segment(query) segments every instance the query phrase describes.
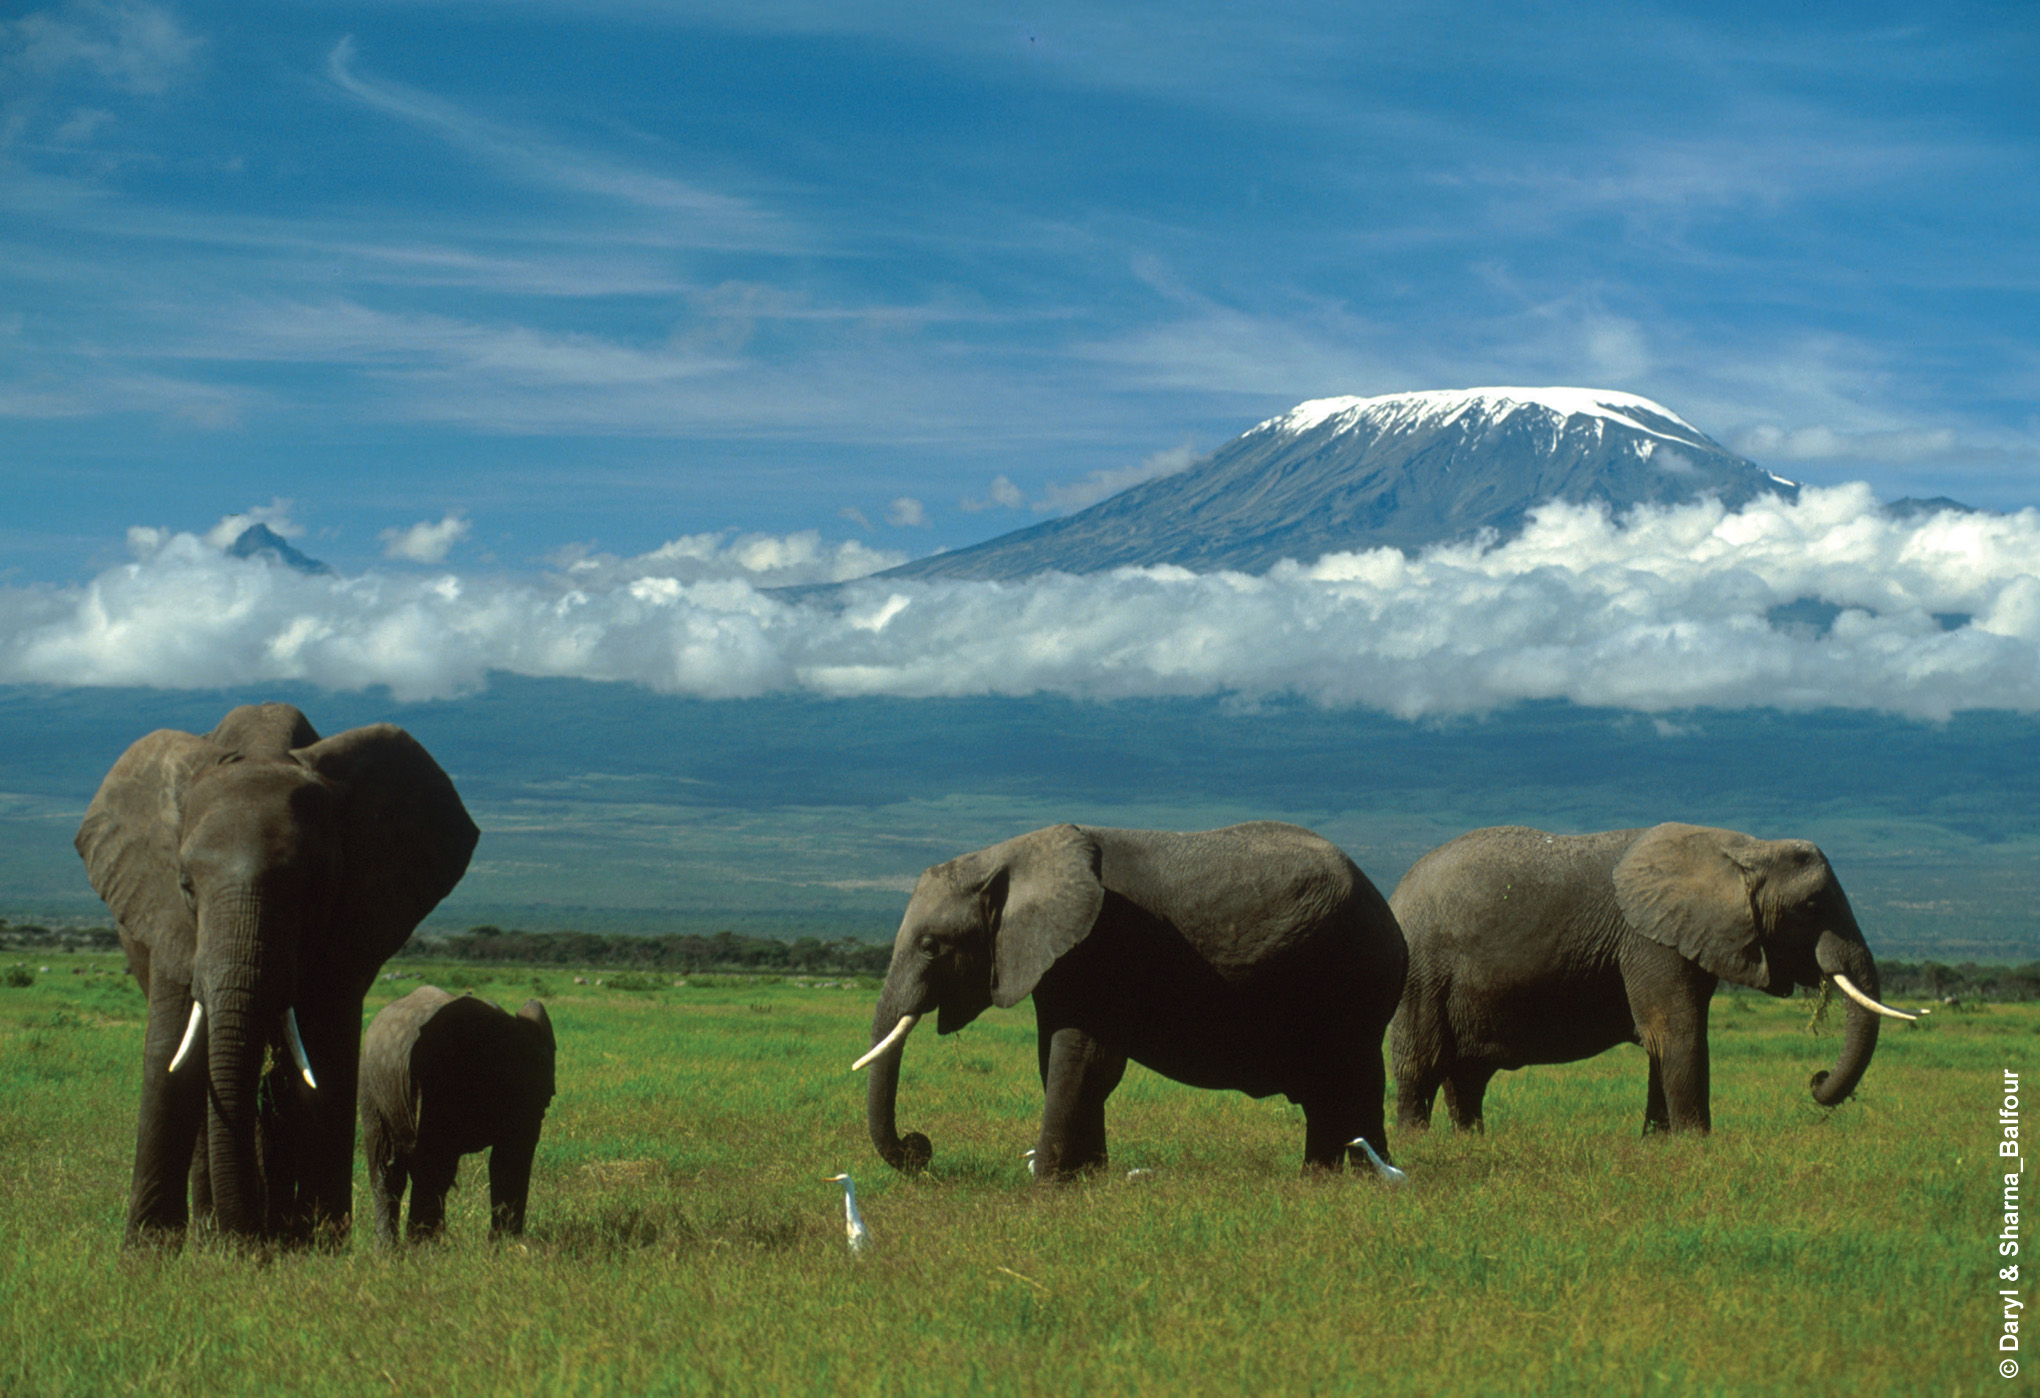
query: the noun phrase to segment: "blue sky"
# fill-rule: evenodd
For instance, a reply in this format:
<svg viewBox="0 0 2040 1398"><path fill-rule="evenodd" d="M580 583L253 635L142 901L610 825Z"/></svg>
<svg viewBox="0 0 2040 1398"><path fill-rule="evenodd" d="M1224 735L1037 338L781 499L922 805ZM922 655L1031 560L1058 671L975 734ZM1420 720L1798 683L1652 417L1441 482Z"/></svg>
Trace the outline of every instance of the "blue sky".
<svg viewBox="0 0 2040 1398"><path fill-rule="evenodd" d="M676 538L732 528L915 555L997 534L1220 442L1304 398L1497 383L1574 383L1644 393L1784 475L2012 508L2040 500L2040 10L2030 5L1041 4L1020 10L934 4L158 4L143 0L65 0L0 22L0 566L14 584L76 581L127 558L130 526L199 532L253 509L344 570L427 564L525 570L576 547L630 558Z"/></svg>

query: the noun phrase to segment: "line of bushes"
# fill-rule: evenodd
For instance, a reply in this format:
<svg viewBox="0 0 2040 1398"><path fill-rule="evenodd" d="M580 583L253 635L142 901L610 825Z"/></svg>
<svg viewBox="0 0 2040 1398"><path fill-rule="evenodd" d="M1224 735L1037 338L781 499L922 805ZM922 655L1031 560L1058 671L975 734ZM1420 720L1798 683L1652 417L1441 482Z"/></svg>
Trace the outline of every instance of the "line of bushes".
<svg viewBox="0 0 2040 1398"><path fill-rule="evenodd" d="M791 941L721 932L706 936L696 934L608 935L573 931L538 933L482 925L460 933L415 935L396 956L401 959L428 959L516 965L612 967L692 974L747 973L884 976L890 961L891 944L809 938ZM1943 1000L2040 1001L2040 960L2016 966L1882 959L1878 962L1884 1000ZM15 925L0 917L0 949L88 952L119 951L117 933L104 927L50 929L36 924Z"/></svg>
<svg viewBox="0 0 2040 1398"><path fill-rule="evenodd" d="M398 959L423 959L518 965L611 967L689 974L726 973L883 976L889 964L892 946L846 938L830 941L811 938L792 940L746 936L724 931L706 936L694 934L611 935L580 932L535 933L481 925L462 933L414 936L398 954Z"/></svg>
<svg viewBox="0 0 2040 1398"><path fill-rule="evenodd" d="M721 932L706 936L696 934L606 935L574 931L539 933L483 925L459 933L414 935L396 955L396 959L523 965L609 967L690 974L723 973L883 976L890 961L891 943L803 938L791 941ZM109 927L51 928L36 924L14 924L0 917L0 949L109 954L120 950L117 933Z"/></svg>

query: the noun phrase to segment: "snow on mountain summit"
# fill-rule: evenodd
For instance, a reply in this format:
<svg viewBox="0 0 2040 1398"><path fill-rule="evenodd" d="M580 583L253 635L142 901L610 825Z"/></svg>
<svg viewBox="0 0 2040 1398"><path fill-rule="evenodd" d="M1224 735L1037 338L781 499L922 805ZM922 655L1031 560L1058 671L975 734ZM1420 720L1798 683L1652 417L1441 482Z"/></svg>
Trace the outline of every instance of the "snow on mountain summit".
<svg viewBox="0 0 2040 1398"><path fill-rule="evenodd" d="M1339 397L1310 400L1258 425L1253 431L1271 430L1299 434L1335 418L1342 429L1367 420L1381 427L1443 426L1462 415L1478 415L1496 423L1523 409L1540 409L1557 417L1602 418L1628 428L1688 445L1718 450L1716 445L1672 411L1644 397L1616 391L1566 387L1491 387L1460 390L1418 391L1370 397Z"/></svg>
<svg viewBox="0 0 2040 1398"><path fill-rule="evenodd" d="M1734 509L1761 495L1793 495L1797 487L1716 443L1670 409L1641 396L1608 390L1555 387L1466 389L1310 400L1259 424L1181 472L1145 482L1071 515L892 569L886 576L1012 578L1048 571L1087 573L1125 566L1173 565L1200 571L1262 572L1283 558L1309 562L1329 552L1391 547L1412 551L1489 532L1506 539L1521 530L1532 509L1548 500L1601 504L1613 511L1713 497Z"/></svg>

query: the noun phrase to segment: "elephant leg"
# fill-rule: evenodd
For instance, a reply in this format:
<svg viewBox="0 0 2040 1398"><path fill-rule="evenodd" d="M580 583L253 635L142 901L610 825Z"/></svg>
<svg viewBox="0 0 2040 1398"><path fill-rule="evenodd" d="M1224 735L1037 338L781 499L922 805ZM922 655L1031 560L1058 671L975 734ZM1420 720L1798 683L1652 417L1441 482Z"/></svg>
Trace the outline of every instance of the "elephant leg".
<svg viewBox="0 0 2040 1398"><path fill-rule="evenodd" d="M1428 1131L1436 1095L1446 1076L1441 1063L1442 1010L1425 1003L1413 1003L1400 1010L1391 1025L1391 1056L1396 1087L1398 1128L1405 1131Z"/></svg>
<svg viewBox="0 0 2040 1398"><path fill-rule="evenodd" d="M1646 1114L1643 1132L1645 1136L1668 1132L1671 1128L1670 1117L1666 1101L1662 1064L1659 1055L1651 1054L1648 1060L1649 1067Z"/></svg>
<svg viewBox="0 0 2040 1398"><path fill-rule="evenodd" d="M1650 1057L1651 1071L1645 1126L1646 1134L1667 1130L1706 1133L1711 1130L1710 1073L1706 1010L1718 979L1680 960L1668 985L1662 976L1629 988L1637 1038Z"/></svg>
<svg viewBox="0 0 2040 1398"><path fill-rule="evenodd" d="M393 1245L397 1240L402 1201L409 1177L409 1158L398 1151L386 1123L379 1115L366 1112L363 1133L369 1192L372 1206L375 1236L380 1245Z"/></svg>
<svg viewBox="0 0 2040 1398"><path fill-rule="evenodd" d="M1444 1088L1447 1109L1456 1129L1484 1132L1483 1102L1486 1090L1495 1070L1472 1064L1458 1064L1446 1078Z"/></svg>
<svg viewBox="0 0 2040 1398"><path fill-rule="evenodd" d="M306 1091L286 1055L272 1054L273 1062L263 1081L258 1107L258 1158L265 1196L265 1235L299 1244L309 1241L311 1232L307 1209L301 1204L301 1152L310 1111L302 1097Z"/></svg>
<svg viewBox="0 0 2040 1398"><path fill-rule="evenodd" d="M1105 1046L1090 1034L1070 1026L1051 1031L1045 1024L1039 1033L1038 1050L1046 1102L1035 1158L1036 1180L1061 1180L1083 1170L1102 1168L1107 1162L1104 1103L1123 1076L1128 1055Z"/></svg>
<svg viewBox="0 0 2040 1398"><path fill-rule="evenodd" d="M214 1208L209 1155L203 1134L194 1147L189 1178L191 1217L193 1225L201 1231L209 1230L213 1222Z"/></svg>
<svg viewBox="0 0 2040 1398"><path fill-rule="evenodd" d="M1711 1131L1710 1068L1704 1008L1690 1029L1668 1044L1661 1058L1664 1097L1672 1131L1692 1131L1704 1134Z"/></svg>
<svg viewBox="0 0 2040 1398"><path fill-rule="evenodd" d="M421 1147L412 1156L412 1196L406 1237L415 1242L437 1238L444 1229L446 1195L453 1188L457 1175L459 1157L456 1153Z"/></svg>
<svg viewBox="0 0 2040 1398"><path fill-rule="evenodd" d="M1399 1129L1409 1131L1427 1131L1430 1126L1436 1095L1443 1078L1435 1073L1429 1075L1399 1074L1397 1078L1397 1119Z"/></svg>
<svg viewBox="0 0 2040 1398"><path fill-rule="evenodd" d="M1350 1152L1357 1167L1372 1170L1362 1154L1348 1143L1364 1136L1385 1162L1390 1159L1385 1124L1386 1073L1377 1044L1354 1045L1346 1060L1318 1090L1302 1100L1306 1121L1304 1172L1340 1172Z"/></svg>
<svg viewBox="0 0 2040 1398"><path fill-rule="evenodd" d="M403 1197L409 1179L409 1161L401 1156L380 1164L371 1156L369 1172L369 1189L372 1201L375 1235L378 1243L386 1247L397 1243Z"/></svg>
<svg viewBox="0 0 2040 1398"><path fill-rule="evenodd" d="M297 1099L297 1208L295 1230L327 1247L343 1243L351 1226L353 1173L361 1028L361 1001L342 992L338 1004L308 1001L296 1007L300 1033L317 1082L316 1089L308 1088L293 1068L287 1071L290 1093Z"/></svg>
<svg viewBox="0 0 2040 1398"><path fill-rule="evenodd" d="M515 1238L523 1234L529 1184L539 1132L534 1129L499 1141L490 1150L488 1160L492 1238L506 1234Z"/></svg>
<svg viewBox="0 0 2040 1398"><path fill-rule="evenodd" d="M141 1095L125 1246L157 1245L180 1242L190 1220L186 1191L207 1110L205 1092L207 1067L205 1037L200 1035L188 1059L174 1075L168 1067L184 1034L192 1002L187 986L159 981L150 987L150 1004L143 1056Z"/></svg>

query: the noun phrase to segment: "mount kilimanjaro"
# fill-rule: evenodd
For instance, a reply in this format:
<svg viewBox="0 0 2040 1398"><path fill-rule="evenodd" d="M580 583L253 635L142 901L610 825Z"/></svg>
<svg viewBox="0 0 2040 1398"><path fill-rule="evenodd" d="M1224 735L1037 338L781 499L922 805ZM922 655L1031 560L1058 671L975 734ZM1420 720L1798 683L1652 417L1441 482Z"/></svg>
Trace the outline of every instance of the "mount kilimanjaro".
<svg viewBox="0 0 2040 1398"><path fill-rule="evenodd" d="M1047 571L1090 573L1122 566L1177 565L1197 571L1261 572L1285 557L1308 562L1328 552L1391 546L1410 551L1492 530L1505 539L1520 531L1531 508L1549 500L1604 503L1613 510L1715 497L1734 509L1765 493L1795 498L1798 486L1729 451L1656 402L1626 393L1575 388L1480 388L1312 400L1263 422L1183 471L1137 485L1076 513L888 570L886 577L1010 579Z"/></svg>

